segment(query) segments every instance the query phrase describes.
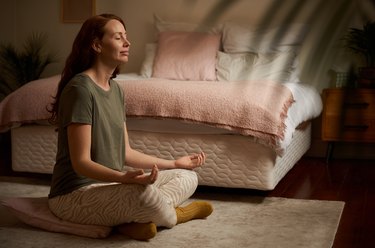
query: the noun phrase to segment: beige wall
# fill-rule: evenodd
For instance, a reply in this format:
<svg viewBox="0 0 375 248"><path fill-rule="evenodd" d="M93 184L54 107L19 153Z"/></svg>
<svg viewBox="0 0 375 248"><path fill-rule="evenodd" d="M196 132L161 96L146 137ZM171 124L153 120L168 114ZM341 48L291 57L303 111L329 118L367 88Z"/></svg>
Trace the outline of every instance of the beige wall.
<svg viewBox="0 0 375 248"><path fill-rule="evenodd" d="M123 68L123 72L138 72L144 55L144 45L155 40L155 31L152 26L154 13L166 21L203 22L210 16L218 22L223 22L228 20L240 22L253 26L263 24L276 25L282 23L301 22L310 23L310 30L303 48L302 57L304 76L304 80L312 84L316 84L318 88L323 88L329 85L328 69L335 63L344 68L348 55L336 53L340 38L349 25L357 22L352 17L356 1L338 0L306 1L294 0L148 0L96 0L96 13L111 12L124 18L132 44L131 49L130 62ZM32 31L45 32L48 36L46 47L58 54L59 61L48 67L44 75L52 75L60 72L70 48L75 35L82 24L69 24L60 22L60 0L0 0L0 42L11 42L20 47L23 41ZM339 9L340 3L349 2L346 8ZM224 7L215 9L218 5Z"/></svg>
<svg viewBox="0 0 375 248"><path fill-rule="evenodd" d="M60 21L60 0L15 0L11 1L5 0L1 0L0 19L0 32L1 30L0 42L12 42L17 48L21 48L26 37L33 32L41 32L47 34L48 37L46 49L55 52L58 58L58 63L55 63L47 68L46 75L52 75L60 72L64 62L63 62L70 50L71 44L77 31L79 30L80 24L65 24Z"/></svg>

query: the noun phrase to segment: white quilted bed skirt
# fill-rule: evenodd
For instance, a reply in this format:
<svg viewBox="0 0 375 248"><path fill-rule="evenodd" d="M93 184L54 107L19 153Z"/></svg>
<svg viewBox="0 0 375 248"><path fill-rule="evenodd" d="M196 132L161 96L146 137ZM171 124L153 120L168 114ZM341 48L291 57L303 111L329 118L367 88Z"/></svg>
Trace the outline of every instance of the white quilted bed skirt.
<svg viewBox="0 0 375 248"><path fill-rule="evenodd" d="M265 190L272 190L310 147L311 135L311 124L304 129L296 131L293 136L292 143L288 146L284 155L280 157L270 148L254 142L253 140L243 136L225 133L207 133L203 134L183 133L163 133L129 129L130 144L134 148L143 152L163 158L170 159L203 150L207 155L206 164L197 170L200 185L235 188L243 188ZM11 130L12 156L12 167L14 171L24 172L45 173L52 174L57 146L57 134L52 126L42 125L25 125Z"/></svg>

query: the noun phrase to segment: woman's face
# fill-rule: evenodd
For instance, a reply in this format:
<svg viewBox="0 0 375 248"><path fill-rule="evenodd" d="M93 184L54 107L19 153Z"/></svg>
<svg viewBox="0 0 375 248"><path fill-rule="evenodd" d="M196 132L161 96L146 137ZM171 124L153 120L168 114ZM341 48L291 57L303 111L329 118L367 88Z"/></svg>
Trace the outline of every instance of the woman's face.
<svg viewBox="0 0 375 248"><path fill-rule="evenodd" d="M98 58L102 60L106 63L108 63L114 66L118 66L119 64L126 63L128 60L130 43L127 38L127 34L125 29L121 22L117 20L111 20L104 26L104 35L101 41L96 44L97 48L99 48L98 53Z"/></svg>

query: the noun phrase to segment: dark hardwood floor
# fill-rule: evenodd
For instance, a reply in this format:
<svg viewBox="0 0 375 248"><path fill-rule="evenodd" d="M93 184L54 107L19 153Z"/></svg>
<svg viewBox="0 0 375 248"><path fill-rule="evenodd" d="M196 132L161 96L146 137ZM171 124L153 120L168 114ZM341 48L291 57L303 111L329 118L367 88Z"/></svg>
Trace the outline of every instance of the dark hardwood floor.
<svg viewBox="0 0 375 248"><path fill-rule="evenodd" d="M333 159L327 164L324 158L317 158L303 157L280 182L274 190L268 192L251 190L231 189L220 189L220 192L231 194L252 194L264 196L282 197L301 199L331 200L344 201L345 205L336 236L333 247L338 248L366 248L375 247L375 160L363 160ZM207 191L216 190L209 187L199 187L198 191Z"/></svg>
<svg viewBox="0 0 375 248"><path fill-rule="evenodd" d="M268 193L269 196L276 196L292 198L327 200L335 200L344 201L345 205L344 209L334 244L334 247L375 247L375 161L367 160L345 160L335 159L326 164L324 159L310 158L303 158L287 175L274 190Z"/></svg>
<svg viewBox="0 0 375 248"><path fill-rule="evenodd" d="M236 194L250 194L266 196L282 197L303 199L334 200L344 201L345 205L333 247L338 248L347 248L358 247L362 248L375 247L375 160L363 160L333 159L327 164L324 158L317 158L303 157L280 182L274 190L266 192L262 191L238 189L229 189L206 187L199 187L196 193L209 190L217 190L221 193ZM0 134L0 175L5 176L25 176L49 179L49 175L22 173L13 172L10 167L11 156L10 153L10 134Z"/></svg>

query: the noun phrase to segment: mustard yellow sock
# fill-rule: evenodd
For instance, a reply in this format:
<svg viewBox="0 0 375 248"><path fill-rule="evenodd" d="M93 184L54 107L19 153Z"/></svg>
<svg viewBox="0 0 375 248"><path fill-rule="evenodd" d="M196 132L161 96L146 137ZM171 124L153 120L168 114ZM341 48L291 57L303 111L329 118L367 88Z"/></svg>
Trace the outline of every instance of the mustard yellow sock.
<svg viewBox="0 0 375 248"><path fill-rule="evenodd" d="M151 222L149 223L140 223L133 222L129 223L126 223L118 226L117 229L119 232L133 239L138 240L145 241L151 239L155 236L157 232L157 228L155 224Z"/></svg>
<svg viewBox="0 0 375 248"><path fill-rule="evenodd" d="M183 223L189 221L193 219L202 219L207 217L213 212L213 208L211 204L209 202L203 201L195 201L184 207L177 207L176 210L177 220L177 224Z"/></svg>

